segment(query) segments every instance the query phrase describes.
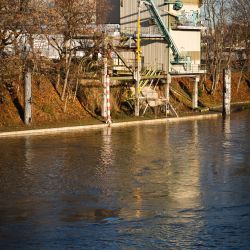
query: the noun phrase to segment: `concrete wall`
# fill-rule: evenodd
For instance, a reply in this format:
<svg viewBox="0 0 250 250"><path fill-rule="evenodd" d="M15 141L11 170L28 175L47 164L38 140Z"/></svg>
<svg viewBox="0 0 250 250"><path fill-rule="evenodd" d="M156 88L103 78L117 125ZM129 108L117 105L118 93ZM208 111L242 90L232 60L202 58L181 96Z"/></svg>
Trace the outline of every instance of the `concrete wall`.
<svg viewBox="0 0 250 250"><path fill-rule="evenodd" d="M183 56L191 56L193 64L200 64L200 48L201 38L200 31L182 30L172 30L171 33L171 35L175 42L180 52Z"/></svg>

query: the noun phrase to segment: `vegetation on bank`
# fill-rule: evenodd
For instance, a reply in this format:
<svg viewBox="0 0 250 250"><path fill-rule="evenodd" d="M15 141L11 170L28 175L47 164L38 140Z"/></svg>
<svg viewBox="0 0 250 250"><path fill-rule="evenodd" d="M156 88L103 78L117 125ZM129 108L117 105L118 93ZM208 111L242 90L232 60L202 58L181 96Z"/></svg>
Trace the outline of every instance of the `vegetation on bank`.
<svg viewBox="0 0 250 250"><path fill-rule="evenodd" d="M77 96L72 96L69 98L66 111L64 109L64 102L61 100L55 85L49 79L44 76L43 78L39 77L33 77L32 88L33 95L32 114L33 118L32 127L41 127L95 124L103 122L101 116L101 99L102 87L100 82L86 81L80 86ZM23 119L23 87L21 82L15 88L11 87L0 86L0 90L3 95L1 96L0 109L0 129L4 130L8 129L24 128ZM193 114L192 105L192 96L193 82L188 78L181 78L172 82L171 101L179 115L189 114ZM130 89L128 86L113 86L111 89L111 116L114 121L129 120L134 119L134 110L128 105L127 101ZM211 80L202 79L199 88L199 106L201 110L207 107L212 110L223 104L222 103L223 90L221 81L219 81L217 90L212 96L207 92L206 88L212 85ZM233 73L232 78L232 103L246 102L246 104L250 102L250 75L245 74L240 83L238 81L241 73ZM164 117L164 110L150 108L143 118L157 118ZM159 86L159 93L162 91L161 86Z"/></svg>

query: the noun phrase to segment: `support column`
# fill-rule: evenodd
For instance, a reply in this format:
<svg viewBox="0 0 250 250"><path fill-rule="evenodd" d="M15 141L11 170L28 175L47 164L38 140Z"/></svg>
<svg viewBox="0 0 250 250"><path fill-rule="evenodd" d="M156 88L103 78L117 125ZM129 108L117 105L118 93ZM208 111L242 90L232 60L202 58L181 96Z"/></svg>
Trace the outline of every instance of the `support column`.
<svg viewBox="0 0 250 250"><path fill-rule="evenodd" d="M231 70L228 68L227 68L223 70L223 115L228 116L226 115L230 115L231 107Z"/></svg>
<svg viewBox="0 0 250 250"><path fill-rule="evenodd" d="M106 84L107 78L107 58L103 58L103 65L104 63L103 68L102 76L103 92L102 109L102 117L106 118L107 116L107 101L106 92L106 88L107 82Z"/></svg>
<svg viewBox="0 0 250 250"><path fill-rule="evenodd" d="M171 80L171 76L169 73L167 76L167 82L165 88L166 105L166 116L168 116L170 112L170 104L169 106L170 102L170 88Z"/></svg>
<svg viewBox="0 0 250 250"><path fill-rule="evenodd" d="M135 116L137 116L137 118L140 114L140 107L139 92L139 86L140 80L141 78L139 69L137 68L136 72L135 81Z"/></svg>
<svg viewBox="0 0 250 250"><path fill-rule="evenodd" d="M198 83L200 79L199 80L199 76L197 76L196 75L195 80L193 91L192 103L193 109L197 109L198 107Z"/></svg>
<svg viewBox="0 0 250 250"><path fill-rule="evenodd" d="M111 112L110 97L110 79L109 75L107 75L106 86L106 96L107 104L106 102L107 110L106 123L110 124L112 123L111 118Z"/></svg>
<svg viewBox="0 0 250 250"><path fill-rule="evenodd" d="M32 87L31 80L32 82L30 69L27 69L26 73L25 74L25 78L24 95L24 121L26 125L27 125L31 124L32 120Z"/></svg>
<svg viewBox="0 0 250 250"><path fill-rule="evenodd" d="M135 75L135 77L134 77L136 81L135 84L135 116L137 116L137 118L140 114L140 104L139 95L140 93L139 88L141 77L140 72L141 74L141 8L142 2L140 1L138 1L138 5L137 24L137 48L136 53L137 59L136 57L137 65Z"/></svg>

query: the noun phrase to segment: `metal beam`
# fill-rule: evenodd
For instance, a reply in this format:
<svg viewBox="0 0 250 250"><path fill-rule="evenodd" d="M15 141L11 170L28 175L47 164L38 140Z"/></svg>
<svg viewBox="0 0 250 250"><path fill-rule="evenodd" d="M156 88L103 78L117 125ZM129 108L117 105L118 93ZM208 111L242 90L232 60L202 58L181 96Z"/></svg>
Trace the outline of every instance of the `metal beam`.
<svg viewBox="0 0 250 250"><path fill-rule="evenodd" d="M141 76L141 80L152 79L167 79L167 75L157 75L153 76ZM134 78L131 74L131 76L115 76L111 77L111 80L134 80Z"/></svg>

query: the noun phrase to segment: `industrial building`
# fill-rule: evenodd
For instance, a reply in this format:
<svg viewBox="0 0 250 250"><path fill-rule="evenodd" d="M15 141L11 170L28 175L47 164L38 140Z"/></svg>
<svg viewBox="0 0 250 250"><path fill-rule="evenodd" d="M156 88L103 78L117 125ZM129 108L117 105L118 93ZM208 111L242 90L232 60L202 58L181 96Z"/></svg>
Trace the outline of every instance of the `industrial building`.
<svg viewBox="0 0 250 250"><path fill-rule="evenodd" d="M169 104L169 86L173 77L190 77L194 79L193 104L195 110L198 106L198 84L200 75L205 73L204 66L201 65L201 33L202 27L200 15L200 8L203 1L197 0L141 0L137 1L133 0L121 0L119 1L113 1L113 9L115 21L110 19L111 22L117 22L119 15L119 23L122 46L119 43L119 54L113 70L119 75L126 68L133 71L132 76L135 81L135 97L137 100L135 107L137 116L140 112L140 99L144 100L147 98L152 100L157 98L157 93L155 93L153 85L153 80L166 79L166 88L165 97L161 101ZM156 105L161 102L155 102Z"/></svg>
<svg viewBox="0 0 250 250"><path fill-rule="evenodd" d="M168 0L146 0L142 1L128 0L122 0L118 1L113 1L112 4L113 11L116 15L110 14L114 17L109 19L110 22L117 22L119 15L120 33L133 39L137 39L138 27L138 13L140 10L140 26L141 48L142 66L151 65L155 65L155 67L174 73L175 72L181 73L199 70L200 58L201 31L202 27L200 17L200 12L201 0L186 0L180 1ZM180 59L176 62L175 57L177 53ZM128 59L134 59L134 56L127 56ZM179 8L175 8L178 4Z"/></svg>
<svg viewBox="0 0 250 250"><path fill-rule="evenodd" d="M131 105L134 109L136 116L144 115L148 107L165 106L166 116L171 112L178 117L178 115L171 103L170 98L171 83L173 78L184 77L190 77L193 81L193 91L191 103L191 108L198 109L198 86L200 75L206 73L201 63L201 35L202 25L200 15L201 0L109 0L112 7L107 19L108 23L114 25L99 25L109 38L103 45L98 54L113 60L111 63L107 60L103 60L104 66L102 81L104 86L102 116L107 117L107 106L110 110L110 103L106 103L110 98L106 88L117 82L126 81L131 87ZM39 50L43 56L50 58L58 58L58 52L48 42L45 38L38 36L34 41L34 49ZM75 55L77 57L83 57L85 52L78 49ZM164 87L164 95L159 93L158 88L160 84ZM79 37L75 37L74 42L76 48L78 43ZM99 27L98 14L96 20L97 26L92 27ZM60 41L60 36L56 36L56 40ZM109 51L109 55L105 55L104 51ZM111 78L107 82L107 75ZM93 39L91 34L88 39Z"/></svg>

